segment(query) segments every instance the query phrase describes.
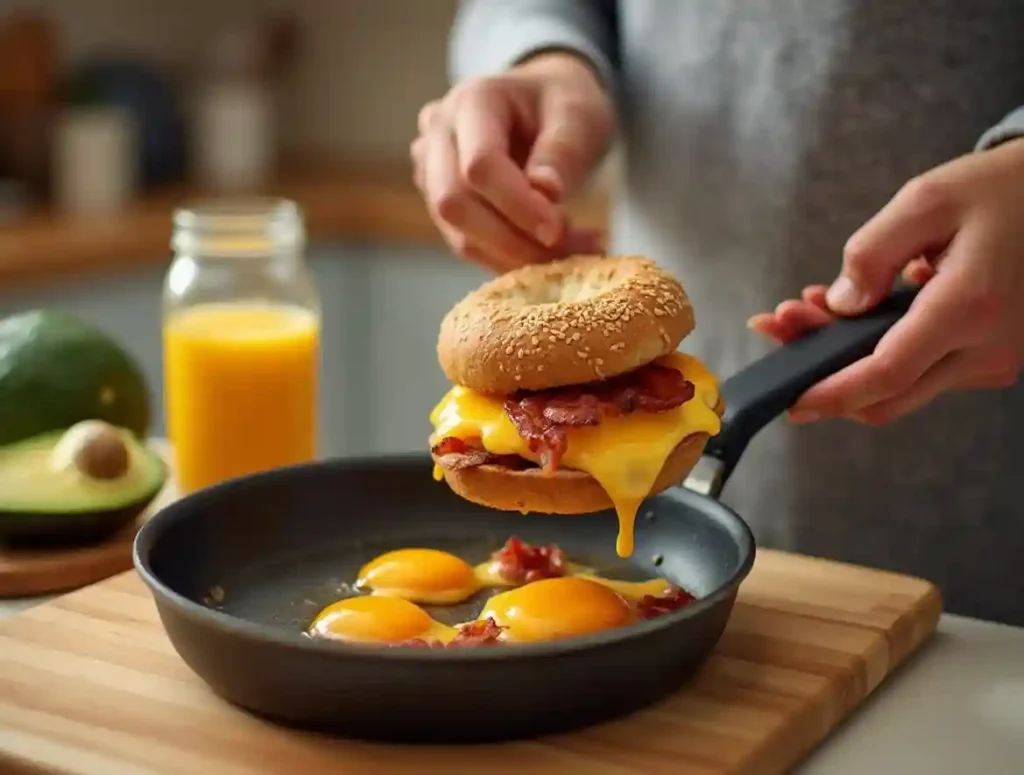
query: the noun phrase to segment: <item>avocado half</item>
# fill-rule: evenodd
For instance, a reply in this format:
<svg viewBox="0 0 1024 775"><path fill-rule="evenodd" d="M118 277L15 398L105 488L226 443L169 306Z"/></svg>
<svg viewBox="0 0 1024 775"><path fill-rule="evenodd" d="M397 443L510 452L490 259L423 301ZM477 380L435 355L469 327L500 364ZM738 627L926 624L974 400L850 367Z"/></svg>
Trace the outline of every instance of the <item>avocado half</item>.
<svg viewBox="0 0 1024 775"><path fill-rule="evenodd" d="M162 458L135 437L131 431L91 421L67 430L49 432L0 448L0 543L11 545L80 545L100 541L130 523L152 502L167 481L168 469ZM100 440L117 453L113 470L103 445L94 446L97 428Z"/></svg>

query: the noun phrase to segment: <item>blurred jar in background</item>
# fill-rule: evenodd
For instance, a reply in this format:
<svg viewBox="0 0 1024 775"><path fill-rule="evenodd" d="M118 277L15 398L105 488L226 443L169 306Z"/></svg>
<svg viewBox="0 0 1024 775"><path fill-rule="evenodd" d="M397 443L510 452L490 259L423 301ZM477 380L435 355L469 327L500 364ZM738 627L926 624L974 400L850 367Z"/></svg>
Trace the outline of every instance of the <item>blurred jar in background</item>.
<svg viewBox="0 0 1024 775"><path fill-rule="evenodd" d="M259 199L232 203L214 203L176 211L172 242L175 255L166 278L163 303L164 389L168 434L173 447L178 485L186 493L238 476L315 459L317 450L320 303L304 259L304 231L301 213L292 202Z"/></svg>
<svg viewBox="0 0 1024 775"><path fill-rule="evenodd" d="M137 130L132 115L117 106L93 106L65 108L59 115L54 136L54 197L56 205L65 212L80 214L102 214L119 210L129 202L137 186L138 150Z"/></svg>
<svg viewBox="0 0 1024 775"><path fill-rule="evenodd" d="M266 46L264 26L254 23L229 29L219 36L211 54L204 79L197 95L195 124L193 133L195 172L201 185L210 191L232 193L257 189L271 177L276 166L276 116L273 83L261 67Z"/></svg>

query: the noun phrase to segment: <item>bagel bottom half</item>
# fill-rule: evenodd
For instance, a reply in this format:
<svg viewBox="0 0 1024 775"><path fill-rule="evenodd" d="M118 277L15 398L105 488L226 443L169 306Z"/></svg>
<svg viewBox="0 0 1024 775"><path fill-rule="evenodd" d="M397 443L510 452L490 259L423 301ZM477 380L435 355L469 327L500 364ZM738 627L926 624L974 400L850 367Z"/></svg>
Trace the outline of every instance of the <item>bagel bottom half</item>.
<svg viewBox="0 0 1024 775"><path fill-rule="evenodd" d="M577 515L615 508L613 502L598 481L585 472L562 468L548 474L539 468L514 469L492 463L455 470L441 466L445 480L452 490L465 499L482 505L501 510L554 514ZM655 494L681 482L697 463L710 437L706 432L690 434L680 442L666 460L650 493Z"/></svg>

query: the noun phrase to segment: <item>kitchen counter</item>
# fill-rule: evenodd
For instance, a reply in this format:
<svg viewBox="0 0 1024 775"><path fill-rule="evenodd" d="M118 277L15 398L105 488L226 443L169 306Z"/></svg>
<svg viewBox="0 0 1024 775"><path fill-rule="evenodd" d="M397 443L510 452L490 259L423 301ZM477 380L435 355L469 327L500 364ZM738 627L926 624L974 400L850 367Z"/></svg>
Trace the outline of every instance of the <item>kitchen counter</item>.
<svg viewBox="0 0 1024 775"><path fill-rule="evenodd" d="M58 277L129 268L142 264L166 261L170 254L171 218L174 207L208 196L208 192L188 186L175 186L148 194L122 211L106 215L73 217L57 212L37 211L0 226L0 286L6 288ZM441 240L412 181L408 162L355 163L321 161L291 164L278 180L253 194L292 199L302 207L310 240L337 239L395 244L440 244ZM569 214L582 226L599 227L606 222L607 194L597 187L568 204Z"/></svg>
<svg viewBox="0 0 1024 775"><path fill-rule="evenodd" d="M941 620L936 637L926 648L884 683L872 698L798 769L799 775L863 775L867 773L895 773L941 775L1007 775L1020 772L1024 757L1024 630L946 614ZM15 615L26 608L53 599L46 597L0 602L0 618Z"/></svg>

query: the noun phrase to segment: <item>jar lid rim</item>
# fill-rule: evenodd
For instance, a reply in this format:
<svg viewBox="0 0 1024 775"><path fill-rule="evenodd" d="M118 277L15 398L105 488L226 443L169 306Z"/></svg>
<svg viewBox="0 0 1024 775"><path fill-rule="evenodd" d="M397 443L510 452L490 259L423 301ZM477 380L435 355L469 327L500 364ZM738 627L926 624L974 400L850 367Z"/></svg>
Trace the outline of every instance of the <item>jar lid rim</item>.
<svg viewBox="0 0 1024 775"><path fill-rule="evenodd" d="M175 228L226 228L251 227L255 224L262 222L301 220L301 210L295 202L287 199L268 197L242 197L199 200L181 206L174 211L173 222Z"/></svg>

